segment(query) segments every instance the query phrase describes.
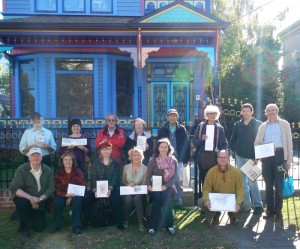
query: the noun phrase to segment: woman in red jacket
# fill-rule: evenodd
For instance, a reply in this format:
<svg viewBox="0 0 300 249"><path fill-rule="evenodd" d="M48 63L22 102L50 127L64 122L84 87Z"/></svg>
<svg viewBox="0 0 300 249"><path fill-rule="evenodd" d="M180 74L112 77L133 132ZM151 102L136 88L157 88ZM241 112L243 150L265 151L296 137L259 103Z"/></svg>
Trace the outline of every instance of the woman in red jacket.
<svg viewBox="0 0 300 249"><path fill-rule="evenodd" d="M53 227L52 232L58 231L61 227L61 221L65 205L70 206L72 214L72 229L73 233L77 234L81 234L82 225L81 218L80 218L82 202L83 197L72 194L67 194L68 186L70 184L85 186L85 180L83 172L77 167L76 158L69 152L67 152L61 156L59 163L61 168L55 172L55 184L56 196L54 202L54 223Z"/></svg>

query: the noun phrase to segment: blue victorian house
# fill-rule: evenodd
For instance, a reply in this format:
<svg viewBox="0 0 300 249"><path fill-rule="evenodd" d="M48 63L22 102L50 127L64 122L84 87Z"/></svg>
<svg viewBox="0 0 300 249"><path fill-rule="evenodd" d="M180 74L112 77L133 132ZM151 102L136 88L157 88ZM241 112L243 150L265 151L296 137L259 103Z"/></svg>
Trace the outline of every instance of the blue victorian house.
<svg viewBox="0 0 300 249"><path fill-rule="evenodd" d="M108 113L116 113L120 118L141 117L147 122L149 127L158 126L164 122L167 109L174 106L179 112L181 121L191 122L203 107L200 103L206 98L205 91L206 79L203 71L211 69L213 76L213 91L216 98L218 94L218 50L221 30L228 24L210 14L210 0L51 0L3 0L2 20L0 20L0 50L6 52L10 62L11 72L11 116L17 119L28 117L31 112L38 110L46 119L76 117L93 122L104 117Z"/></svg>

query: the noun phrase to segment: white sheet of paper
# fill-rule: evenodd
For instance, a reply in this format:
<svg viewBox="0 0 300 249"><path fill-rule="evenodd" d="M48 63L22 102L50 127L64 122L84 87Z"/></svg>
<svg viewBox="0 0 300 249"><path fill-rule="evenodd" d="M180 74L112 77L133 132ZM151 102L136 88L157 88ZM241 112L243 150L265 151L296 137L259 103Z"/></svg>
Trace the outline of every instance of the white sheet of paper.
<svg viewBox="0 0 300 249"><path fill-rule="evenodd" d="M209 199L211 204L211 208L210 211L224 211L235 212L236 210L236 198L235 194L217 193L209 193Z"/></svg>
<svg viewBox="0 0 300 249"><path fill-rule="evenodd" d="M162 191L162 176L152 176L152 190L155 191Z"/></svg>
<svg viewBox="0 0 300 249"><path fill-rule="evenodd" d="M207 125L206 127L206 131L207 139L205 141L205 151L213 151L214 147L214 138L215 126L213 125Z"/></svg>
<svg viewBox="0 0 300 249"><path fill-rule="evenodd" d="M133 187L131 186L121 186L120 189L120 195L130 195L143 194L147 194L147 185L137 185Z"/></svg>
<svg viewBox="0 0 300 249"><path fill-rule="evenodd" d="M245 174L253 181L254 181L262 174L262 170L256 165L255 165L253 160L249 160L240 168L244 174Z"/></svg>
<svg viewBox="0 0 300 249"><path fill-rule="evenodd" d="M140 148L144 151L146 151L147 137L145 136L139 136L138 134L137 139L137 146L142 147Z"/></svg>
<svg viewBox="0 0 300 249"><path fill-rule="evenodd" d="M64 138L62 138L62 145L63 147L68 146L86 145L87 145L87 140L86 138L80 139Z"/></svg>
<svg viewBox="0 0 300 249"><path fill-rule="evenodd" d="M254 146L255 152L255 158L257 159L270 157L275 155L274 146L274 144L272 143L268 143L266 144L258 145Z"/></svg>
<svg viewBox="0 0 300 249"><path fill-rule="evenodd" d="M108 181L106 180L102 181L98 181L96 182L97 184L97 189L96 191L98 199L100 197L107 197L108 187Z"/></svg>
<svg viewBox="0 0 300 249"><path fill-rule="evenodd" d="M73 194L77 196L82 196L82 198L85 194L85 186L78 185L72 184L68 184L68 187L67 194Z"/></svg>

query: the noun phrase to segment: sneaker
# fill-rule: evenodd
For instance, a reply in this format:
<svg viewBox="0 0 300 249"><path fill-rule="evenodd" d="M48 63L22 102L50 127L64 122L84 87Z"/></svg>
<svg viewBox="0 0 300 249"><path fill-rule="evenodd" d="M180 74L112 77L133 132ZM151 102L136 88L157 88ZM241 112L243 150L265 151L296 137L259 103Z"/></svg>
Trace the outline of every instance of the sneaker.
<svg viewBox="0 0 300 249"><path fill-rule="evenodd" d="M148 233L150 234L148 235L154 235L156 233L154 229L149 229Z"/></svg>
<svg viewBox="0 0 300 249"><path fill-rule="evenodd" d="M128 223L129 225L128 221L124 221L123 226L126 228L128 228Z"/></svg>
<svg viewBox="0 0 300 249"><path fill-rule="evenodd" d="M235 213L229 212L228 211L229 220L230 218L230 223L231 225L235 225L238 224L238 223L234 214Z"/></svg>
<svg viewBox="0 0 300 249"><path fill-rule="evenodd" d="M139 225L139 230L140 232L144 232L145 230L145 229L144 225L140 224L142 225Z"/></svg>
<svg viewBox="0 0 300 249"><path fill-rule="evenodd" d="M254 215L261 215L264 211L265 210L261 207L255 207L253 214Z"/></svg>
<svg viewBox="0 0 300 249"><path fill-rule="evenodd" d="M175 229L173 227L169 227L168 230L170 235L175 235L176 233Z"/></svg>

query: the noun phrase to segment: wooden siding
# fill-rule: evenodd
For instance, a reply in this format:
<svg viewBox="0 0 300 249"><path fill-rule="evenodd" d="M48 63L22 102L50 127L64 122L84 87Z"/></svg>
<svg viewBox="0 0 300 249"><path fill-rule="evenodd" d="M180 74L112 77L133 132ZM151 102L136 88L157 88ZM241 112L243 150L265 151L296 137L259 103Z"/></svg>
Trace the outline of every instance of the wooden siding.
<svg viewBox="0 0 300 249"><path fill-rule="evenodd" d="M31 12L31 7L30 0L6 0L6 12L11 13L25 13L27 14Z"/></svg>
<svg viewBox="0 0 300 249"><path fill-rule="evenodd" d="M104 64L103 62L103 58L99 58L98 61L98 69L97 67L98 73L98 78L96 79L96 83L98 86L97 98L98 102L98 113L95 113L97 117L103 117L104 115L103 106L103 102L105 97L104 90L103 86L104 86L103 78L104 74L103 68ZM94 102L95 104L95 101Z"/></svg>
<svg viewBox="0 0 300 249"><path fill-rule="evenodd" d="M54 103L52 103L52 88L51 79L51 75L56 76L55 72L56 71L52 72L51 58L50 57L46 57L45 60L45 71L46 69L45 78L45 83L43 84L47 85L45 87L46 91L45 96L46 94L45 112L47 115L48 116L53 116L54 113L56 113L56 110L53 110ZM43 97L43 93L39 93L39 96ZM52 86L55 88L56 88L56 86ZM43 83L42 81L41 83Z"/></svg>
<svg viewBox="0 0 300 249"><path fill-rule="evenodd" d="M141 1L135 0L118 0L117 7L117 15L126 16L140 16L144 13L140 13L140 9Z"/></svg>

